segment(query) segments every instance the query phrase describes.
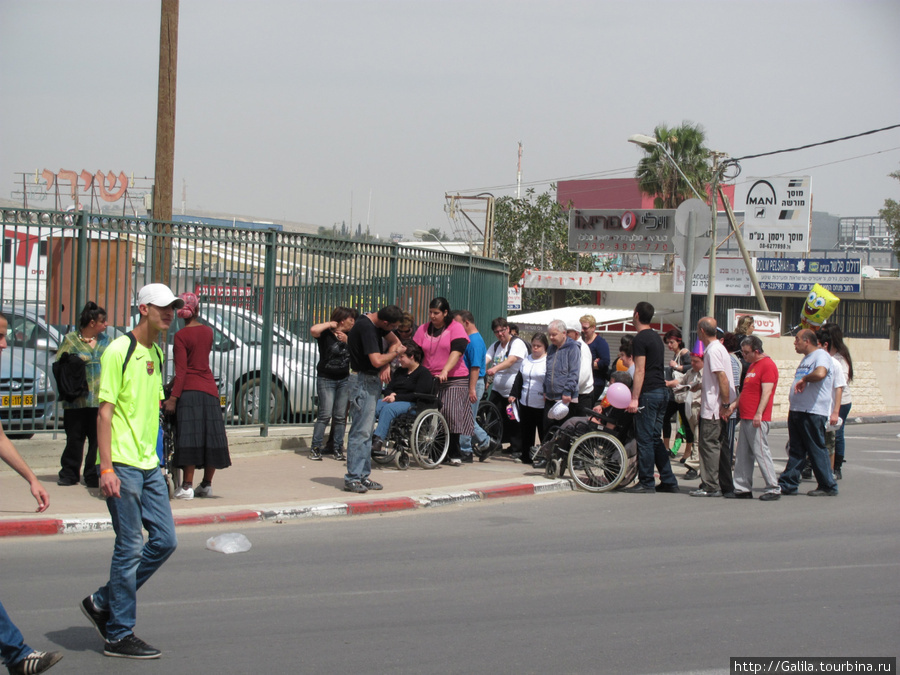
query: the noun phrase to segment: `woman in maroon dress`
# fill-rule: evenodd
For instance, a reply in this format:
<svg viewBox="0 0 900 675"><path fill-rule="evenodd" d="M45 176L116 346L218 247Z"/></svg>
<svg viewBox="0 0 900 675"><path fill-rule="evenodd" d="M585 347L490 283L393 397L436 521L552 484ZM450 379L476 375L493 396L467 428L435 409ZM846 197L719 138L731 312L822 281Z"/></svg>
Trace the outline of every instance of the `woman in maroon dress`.
<svg viewBox="0 0 900 675"><path fill-rule="evenodd" d="M231 465L223 417L219 403L219 392L209 365L209 357L213 340L213 329L199 321L198 315L199 301L193 293L183 293L184 307L177 311L179 317L185 320L184 328L176 333L174 339L175 376L171 395L163 404L167 412L175 412L177 422L174 464L183 469L183 482L174 495L178 500L212 496L211 485L215 471ZM196 466L204 469L203 481L193 490L193 479Z"/></svg>

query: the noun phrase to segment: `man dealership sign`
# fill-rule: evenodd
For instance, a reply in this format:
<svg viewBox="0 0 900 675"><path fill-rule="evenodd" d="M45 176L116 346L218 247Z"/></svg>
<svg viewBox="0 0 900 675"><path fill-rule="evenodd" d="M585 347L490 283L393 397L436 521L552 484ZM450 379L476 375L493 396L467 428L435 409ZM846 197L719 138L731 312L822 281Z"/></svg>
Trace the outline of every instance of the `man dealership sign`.
<svg viewBox="0 0 900 675"><path fill-rule="evenodd" d="M749 178L746 184L748 188L742 200L735 200L739 206L743 203L744 213L743 235L748 250L768 253L779 252L810 252L811 180L809 176L789 177Z"/></svg>

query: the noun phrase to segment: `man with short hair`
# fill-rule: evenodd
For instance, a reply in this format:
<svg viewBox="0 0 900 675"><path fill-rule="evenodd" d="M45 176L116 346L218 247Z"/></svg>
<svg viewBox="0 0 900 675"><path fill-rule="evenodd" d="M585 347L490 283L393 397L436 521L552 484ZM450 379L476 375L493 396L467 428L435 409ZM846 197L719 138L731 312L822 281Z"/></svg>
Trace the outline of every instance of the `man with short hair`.
<svg viewBox="0 0 900 675"><path fill-rule="evenodd" d="M789 454L786 468L778 479L782 494L797 495L801 477L801 469L804 459L809 456L817 483L817 489L808 492L808 496L838 496L838 487L832 473L825 443L825 425L832 408L833 383L835 375L833 358L825 351L818 348L818 341L813 331L804 328L794 339L795 351L804 356L796 371L790 393L790 406L788 419L789 441Z"/></svg>
<svg viewBox="0 0 900 675"><path fill-rule="evenodd" d="M62 654L55 652L46 652L36 651L25 643L22 634L12 621L0 602L0 656L5 667L15 675L35 674L45 672L62 658ZM6 435L0 423L0 458L29 483L31 492L38 504L37 512L44 512L49 506L49 496L29 466ZM0 355L7 346L8 320L0 313Z"/></svg>
<svg viewBox="0 0 900 675"><path fill-rule="evenodd" d="M679 492L678 484L670 465L670 456L662 441L662 430L668 398L664 375L664 359L665 349L660 336L650 325L655 309L649 302L639 302L634 309L633 322L638 332L632 342L635 369L633 379L631 403L625 411L637 414L634 419L637 447L639 484L625 490L634 493ZM654 463L659 473L660 484L655 486L654 473Z"/></svg>
<svg viewBox="0 0 900 675"><path fill-rule="evenodd" d="M460 448L463 463L473 463L473 437L479 452L488 450L490 446L490 436L477 424L477 410L485 389L484 377L486 370L486 345L475 324L474 316L469 310L454 310L453 319L461 324L469 337L469 342L463 355L464 363L469 369L469 400L471 404L473 419L475 420L473 436L460 435Z"/></svg>
<svg viewBox="0 0 900 675"><path fill-rule="evenodd" d="M725 453L724 459L722 450L727 438L727 421L733 410L730 405L736 398L735 384L730 355L718 339L716 319L704 316L698 323L698 337L704 345L704 364L701 379L701 402L698 445L700 461L701 487L688 493L694 497L722 497L724 493L733 494L734 489L731 479L731 452Z"/></svg>
<svg viewBox="0 0 900 675"><path fill-rule="evenodd" d="M165 284L151 283L141 288L137 298L140 320L132 332L113 341L102 355L98 418L99 486L106 499L116 536L108 583L82 601L81 609L105 640L104 655L136 659L158 659L162 653L133 634L136 618L136 592L174 552L177 543L167 486L159 467L157 448L160 402L164 398L162 377L163 361L162 351L156 343L161 333L169 328L177 310L185 304ZM148 533L147 543L143 541L142 524Z"/></svg>
<svg viewBox="0 0 900 675"><path fill-rule="evenodd" d="M604 390L609 377L610 357L610 349L606 340L596 332L596 318L589 314L580 317L580 324L583 341L589 348L592 356L591 366L593 378L593 387L591 407L597 403Z"/></svg>
<svg viewBox="0 0 900 675"><path fill-rule="evenodd" d="M392 305L383 307L376 312L370 312L359 317L348 335L348 344L351 370L350 407L352 421L348 437L347 456L347 472L344 478L344 490L361 494L371 490L381 490L383 486L369 478L371 467L372 438L377 402L381 396L382 384L390 381L390 364L394 358L406 351L394 331L404 315L398 306Z"/></svg>
<svg viewBox="0 0 900 675"><path fill-rule="evenodd" d="M781 493L767 439L772 412L775 391L778 381L778 370L773 360L763 352L763 343L757 336L749 335L741 341L742 356L749 365L736 403L740 418L740 426L734 470L734 493L736 499L752 499L752 485L754 460L758 466L766 484L765 491L759 498L763 501L779 500Z"/></svg>

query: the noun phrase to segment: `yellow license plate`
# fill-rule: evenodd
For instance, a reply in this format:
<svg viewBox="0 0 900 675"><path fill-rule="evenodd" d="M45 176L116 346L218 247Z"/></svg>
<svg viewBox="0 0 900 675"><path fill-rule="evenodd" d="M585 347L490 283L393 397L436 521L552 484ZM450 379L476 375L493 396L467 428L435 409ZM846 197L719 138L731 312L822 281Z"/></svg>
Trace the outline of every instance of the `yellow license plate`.
<svg viewBox="0 0 900 675"><path fill-rule="evenodd" d="M226 401L227 397L225 396L220 396L220 407L225 407L226 405Z"/></svg>
<svg viewBox="0 0 900 675"><path fill-rule="evenodd" d="M0 404L4 407L18 407L23 405L23 397L25 406L33 406L33 395L25 395L27 396L15 395L11 396L5 395L0 400Z"/></svg>

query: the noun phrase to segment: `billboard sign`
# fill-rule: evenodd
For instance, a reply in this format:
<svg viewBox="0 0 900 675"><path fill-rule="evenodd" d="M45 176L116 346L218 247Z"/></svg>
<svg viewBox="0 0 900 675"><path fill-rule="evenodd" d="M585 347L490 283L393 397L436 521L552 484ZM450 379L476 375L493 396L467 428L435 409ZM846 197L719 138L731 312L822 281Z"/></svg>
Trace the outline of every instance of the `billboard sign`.
<svg viewBox="0 0 900 675"><path fill-rule="evenodd" d="M665 254L674 252L672 237L675 233L675 210L610 209L578 210L572 208L569 212L569 251L583 253L626 253Z"/></svg>
<svg viewBox="0 0 900 675"><path fill-rule="evenodd" d="M743 236L748 250L762 252L810 252L811 195L811 178L807 176L792 177L749 178L746 185L748 189L736 203L744 207L744 219Z"/></svg>
<svg viewBox="0 0 900 675"><path fill-rule="evenodd" d="M796 292L808 292L817 283L833 293L859 293L861 289L861 262L859 258L823 259L777 258L756 258L756 270L761 289L765 291Z"/></svg>

